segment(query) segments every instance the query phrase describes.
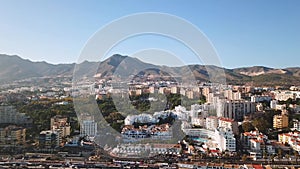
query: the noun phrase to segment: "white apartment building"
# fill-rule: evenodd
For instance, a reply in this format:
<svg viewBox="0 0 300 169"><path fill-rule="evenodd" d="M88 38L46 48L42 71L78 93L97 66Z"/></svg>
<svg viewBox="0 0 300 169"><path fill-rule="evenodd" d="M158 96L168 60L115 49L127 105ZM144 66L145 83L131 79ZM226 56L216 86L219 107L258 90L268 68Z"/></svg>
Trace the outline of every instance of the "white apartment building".
<svg viewBox="0 0 300 169"><path fill-rule="evenodd" d="M188 121L189 121L190 111L187 111L186 108L180 105L175 107L175 111L173 112L177 117L179 120Z"/></svg>
<svg viewBox="0 0 300 169"><path fill-rule="evenodd" d="M300 98L300 91L289 91L287 90L283 91L277 90L279 91L273 91L273 93L275 97L275 99L281 101L285 101L289 99L293 99Z"/></svg>
<svg viewBox="0 0 300 169"><path fill-rule="evenodd" d="M215 139L218 144L221 151L223 151L227 150L231 152L237 151L236 150L236 140L233 134L232 130L231 130L228 128L227 128L220 127L215 130Z"/></svg>
<svg viewBox="0 0 300 169"><path fill-rule="evenodd" d="M288 144L296 151L300 152L300 132L288 132L290 133L286 133L278 134L278 141L283 144Z"/></svg>
<svg viewBox="0 0 300 169"><path fill-rule="evenodd" d="M218 126L224 128L228 128L234 133L232 134L238 135L239 133L238 127L238 123L232 119L222 117L218 119Z"/></svg>
<svg viewBox="0 0 300 169"><path fill-rule="evenodd" d="M272 109L276 109L276 104L277 106L278 102L277 100L271 100L270 103L270 108Z"/></svg>
<svg viewBox="0 0 300 169"><path fill-rule="evenodd" d="M134 157L141 156L148 156L160 154L179 154L181 150L181 148L180 144L120 144L112 150L112 153L119 156L127 157L134 156Z"/></svg>
<svg viewBox="0 0 300 169"><path fill-rule="evenodd" d="M136 115L129 115L125 118L124 123L126 125L131 125L135 123L157 123L158 121L159 120L152 116L153 115L143 113L144 114Z"/></svg>
<svg viewBox="0 0 300 169"><path fill-rule="evenodd" d="M80 133L82 136L86 136L93 137L97 135L97 123L93 120L83 120L81 124L81 128Z"/></svg>
<svg viewBox="0 0 300 169"><path fill-rule="evenodd" d="M293 126L292 130L295 130L300 131L300 121L296 119L293 119Z"/></svg>
<svg viewBox="0 0 300 169"><path fill-rule="evenodd" d="M214 106L210 104L206 103L201 105L197 104L191 105L191 108L190 115L193 119L194 116L196 118L200 117L204 118L208 117L211 111L214 110Z"/></svg>
<svg viewBox="0 0 300 169"><path fill-rule="evenodd" d="M207 117L206 120L206 129L214 131L219 125L218 122L218 117L214 116L209 116L211 117Z"/></svg>
<svg viewBox="0 0 300 169"><path fill-rule="evenodd" d="M219 116L217 117L223 117L233 119L237 121L243 120L243 118L244 116L255 112L256 108L256 104L252 102L244 100L238 100L230 101L232 100L227 100L226 102L222 102L218 103L221 104L225 107L222 109L218 109L217 115Z"/></svg>
<svg viewBox="0 0 300 169"><path fill-rule="evenodd" d="M251 96L251 102L257 102L255 103L266 101L271 101L272 99L272 97L271 96L267 96L255 95L256 96Z"/></svg>
<svg viewBox="0 0 300 169"><path fill-rule="evenodd" d="M205 119L201 117L197 118L193 117L191 119L191 124L195 126L206 126L206 119Z"/></svg>

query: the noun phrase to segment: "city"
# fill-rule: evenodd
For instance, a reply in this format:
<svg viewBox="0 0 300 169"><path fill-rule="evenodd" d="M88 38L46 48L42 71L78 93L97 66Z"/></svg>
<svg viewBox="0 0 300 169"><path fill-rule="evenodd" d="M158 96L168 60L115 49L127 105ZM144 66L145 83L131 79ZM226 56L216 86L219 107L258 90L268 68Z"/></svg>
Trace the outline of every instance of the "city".
<svg viewBox="0 0 300 169"><path fill-rule="evenodd" d="M39 161L39 165L46 166L64 165L69 166L84 166L88 165L96 167L98 165L109 167L132 166L146 167L144 166L161 167L171 166L178 167L185 166L189 168L200 167L213 167L234 168L236 164L254 168L263 166L282 165L298 165L300 146L300 86L278 86L274 87L247 85L225 85L199 81L197 86L179 84L175 81L162 80L160 81L151 79L149 74L145 81L138 79L138 81L132 80L126 85L130 86L127 90L114 87L110 78L100 78L88 86L89 81L83 82L74 91L70 79L62 84L60 78L45 86L43 84L26 87L24 81L14 82L14 86L1 89L1 122L0 136L2 165L12 165L11 160L16 159L19 165L29 166L34 161ZM103 121L87 110L82 113L75 113L73 98L92 96L99 108L106 123L118 133L116 135L100 132ZM116 106L127 95L131 106L126 110L121 106ZM96 137L103 137L108 140L110 136L115 140L105 144Z"/></svg>
<svg viewBox="0 0 300 169"><path fill-rule="evenodd" d="M63 0L42 1L30 0L26 1L4 0L0 2L0 103L0 168L29 169L115 168L196 169L300 169L300 68L299 64L300 44L300 2L296 0L284 1L259 0L245 1L230 0L222 1L187 1L175 0L158 1L122 0L106 1L93 0L87 1L77 1Z"/></svg>

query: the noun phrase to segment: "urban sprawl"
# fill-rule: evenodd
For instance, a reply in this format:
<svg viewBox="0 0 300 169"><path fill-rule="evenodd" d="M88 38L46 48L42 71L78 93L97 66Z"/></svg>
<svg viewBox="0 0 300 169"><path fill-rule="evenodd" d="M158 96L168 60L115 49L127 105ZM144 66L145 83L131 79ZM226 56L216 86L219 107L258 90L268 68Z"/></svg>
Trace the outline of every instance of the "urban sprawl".
<svg viewBox="0 0 300 169"><path fill-rule="evenodd" d="M205 82L200 82L196 85L182 84L167 80L155 81L132 81L126 84L126 89L115 88L111 80L99 79L92 83L83 81L74 88L69 78L58 78L51 81L51 85L36 84L32 85L27 81L17 81L9 85L2 85L0 99L0 166L13 167L41 168L54 167L77 168L84 167L95 168L144 167L157 168L201 168L205 169L254 168L283 168L289 166L299 166L298 161L300 149L300 86L279 86L229 85ZM102 145L99 141L104 140L101 125L96 114L75 111L73 107L73 98L86 98L91 95L98 105L109 127L117 131L117 135L112 135L117 142L115 146L108 144ZM114 95L129 99L134 108L131 113L118 112L118 107ZM161 109L151 109L151 105L163 105Z"/></svg>

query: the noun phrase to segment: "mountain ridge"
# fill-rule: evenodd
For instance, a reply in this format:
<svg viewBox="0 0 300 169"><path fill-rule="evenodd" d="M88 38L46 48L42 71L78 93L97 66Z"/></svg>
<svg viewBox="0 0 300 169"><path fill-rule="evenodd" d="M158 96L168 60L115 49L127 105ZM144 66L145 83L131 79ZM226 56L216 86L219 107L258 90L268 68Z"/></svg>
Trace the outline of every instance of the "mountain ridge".
<svg viewBox="0 0 300 169"><path fill-rule="evenodd" d="M257 66L245 67L230 69L225 68L212 65L199 65L195 64L191 65L175 67L167 66L160 66L144 62L136 58L116 54L101 62L89 61L85 61L78 64L73 63L57 64L51 64L44 61L40 62L34 62L27 59L24 59L17 55L12 55L0 54L0 81L5 82L10 82L16 80L20 80L35 77L41 77L72 76L74 71L75 65L83 69L82 75L90 75L94 73L94 76L101 78L110 77L117 74L125 76L130 74L139 74L145 76L145 75L149 76L150 74L159 76L161 74L166 75L166 72L175 75L183 71L187 72L188 71L192 72L197 80L208 81L209 79L209 72L216 71L224 71L227 81L231 83L243 83L243 84L251 82L265 84L277 83L281 82L282 84L295 83L300 85L300 67L294 67L279 69L262 66ZM93 70L89 68L96 67L97 69ZM148 69L150 70L143 70Z"/></svg>

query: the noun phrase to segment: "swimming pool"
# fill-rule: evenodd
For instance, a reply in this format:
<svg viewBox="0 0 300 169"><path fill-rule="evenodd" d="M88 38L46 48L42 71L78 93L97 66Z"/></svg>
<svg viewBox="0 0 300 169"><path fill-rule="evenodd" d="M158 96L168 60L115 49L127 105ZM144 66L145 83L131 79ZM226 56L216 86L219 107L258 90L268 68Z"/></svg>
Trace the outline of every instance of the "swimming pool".
<svg viewBox="0 0 300 169"><path fill-rule="evenodd" d="M206 138L202 138L196 137L198 138L192 138L194 141L206 143L208 140Z"/></svg>

